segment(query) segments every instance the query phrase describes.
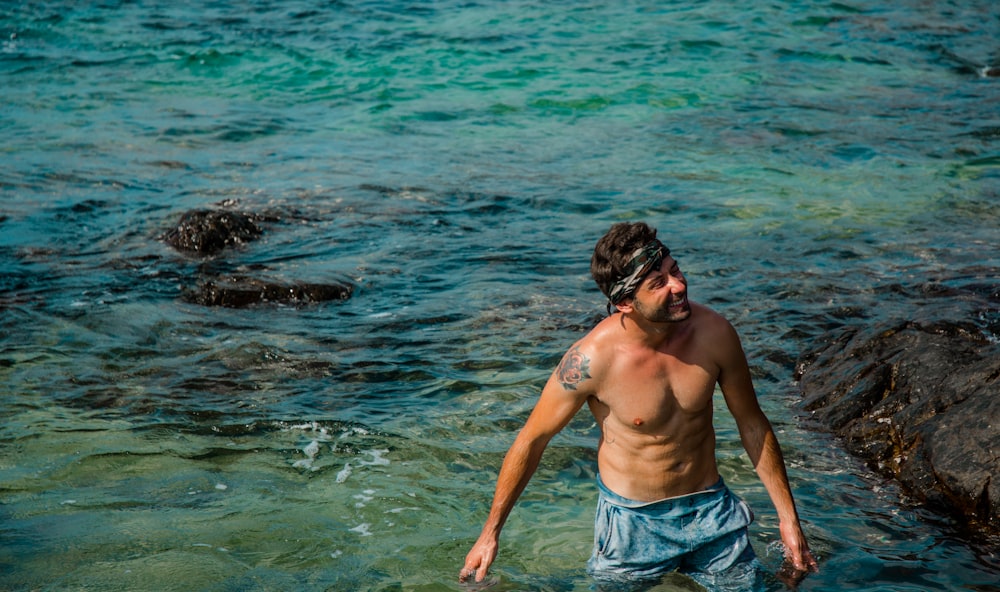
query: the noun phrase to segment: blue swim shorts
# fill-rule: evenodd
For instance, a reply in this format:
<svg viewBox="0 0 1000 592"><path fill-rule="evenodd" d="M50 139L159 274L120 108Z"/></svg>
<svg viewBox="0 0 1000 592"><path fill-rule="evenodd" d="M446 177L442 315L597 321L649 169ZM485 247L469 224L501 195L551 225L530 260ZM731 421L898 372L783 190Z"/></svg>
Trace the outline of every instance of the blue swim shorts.
<svg viewBox="0 0 1000 592"><path fill-rule="evenodd" d="M599 498L595 522L595 544L592 556L588 563L588 572L598 580L641 580L658 578L672 571L680 571L702 581L701 575L710 577L733 571L734 566L741 565L736 571L748 572L749 565L758 563L748 537L748 526L754 520L750 507L732 493L721 478L716 484L704 491L653 502L639 502L622 497L609 490L598 477Z"/></svg>

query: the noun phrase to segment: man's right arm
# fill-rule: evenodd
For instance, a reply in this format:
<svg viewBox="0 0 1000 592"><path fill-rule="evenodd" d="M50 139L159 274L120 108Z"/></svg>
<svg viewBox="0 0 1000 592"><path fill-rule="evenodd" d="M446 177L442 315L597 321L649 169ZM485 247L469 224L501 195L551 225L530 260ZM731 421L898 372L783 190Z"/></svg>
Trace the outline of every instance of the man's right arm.
<svg viewBox="0 0 1000 592"><path fill-rule="evenodd" d="M571 420L587 399L593 382L589 374L589 359L577 345L567 352L559 366L549 379L534 409L506 455L499 474L490 513L479 537L467 556L459 577L464 582L474 575L477 582L482 582L498 552L500 532L517 500L537 468L548 442Z"/></svg>
<svg viewBox="0 0 1000 592"><path fill-rule="evenodd" d="M536 469L549 439L543 436L526 433L526 427L520 433L506 455L497 480L496 489L488 518L478 539L468 554L463 568L460 573L460 580L464 582L474 575L477 582L482 581L498 552L499 539L502 528L514 505Z"/></svg>

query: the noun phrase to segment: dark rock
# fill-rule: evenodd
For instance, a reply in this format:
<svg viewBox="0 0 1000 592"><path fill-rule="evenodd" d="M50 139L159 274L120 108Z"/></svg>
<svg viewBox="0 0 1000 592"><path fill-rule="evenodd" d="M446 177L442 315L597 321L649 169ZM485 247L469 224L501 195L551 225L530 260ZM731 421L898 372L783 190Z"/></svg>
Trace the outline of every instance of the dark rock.
<svg viewBox="0 0 1000 592"><path fill-rule="evenodd" d="M876 471L899 480L909 494L931 508L950 515L979 532L1000 534L1000 344L987 338L977 325L954 322L910 322L884 329L852 328L827 336L826 345L800 359L797 372L805 407L815 419L842 438L848 450L866 461Z"/></svg>
<svg viewBox="0 0 1000 592"><path fill-rule="evenodd" d="M149 163L150 165L162 167L170 169L181 169L190 170L191 167L187 164L183 162L179 161L163 160L157 160Z"/></svg>
<svg viewBox="0 0 1000 592"><path fill-rule="evenodd" d="M214 210L193 210L184 214L177 225L162 236L162 240L179 250L207 255L215 254L227 247L253 241L263 233L254 216L234 211Z"/></svg>
<svg viewBox="0 0 1000 592"><path fill-rule="evenodd" d="M185 292L185 298L190 302L207 306L220 306L232 308L242 308L259 304L289 304L294 305L348 299L353 291L353 287L347 284L295 283L289 284L239 276L232 276L204 282L196 290Z"/></svg>

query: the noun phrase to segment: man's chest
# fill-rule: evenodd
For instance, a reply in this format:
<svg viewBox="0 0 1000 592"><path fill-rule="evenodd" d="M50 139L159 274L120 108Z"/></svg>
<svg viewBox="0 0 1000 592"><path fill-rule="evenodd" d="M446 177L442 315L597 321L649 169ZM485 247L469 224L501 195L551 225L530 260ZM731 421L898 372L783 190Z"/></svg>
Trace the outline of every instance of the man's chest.
<svg viewBox="0 0 1000 592"><path fill-rule="evenodd" d="M690 363L674 357L662 356L637 363L620 364L613 366L605 377L599 398L620 421L638 426L637 421L647 429L672 421L677 416L689 416L711 413L713 395L718 378L718 371L706 363Z"/></svg>

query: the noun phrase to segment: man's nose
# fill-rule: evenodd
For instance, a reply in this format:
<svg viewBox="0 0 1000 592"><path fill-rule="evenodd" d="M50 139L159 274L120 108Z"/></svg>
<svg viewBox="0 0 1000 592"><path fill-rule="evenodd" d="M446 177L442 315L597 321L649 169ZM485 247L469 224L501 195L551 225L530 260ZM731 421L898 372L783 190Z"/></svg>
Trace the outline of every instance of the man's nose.
<svg viewBox="0 0 1000 592"><path fill-rule="evenodd" d="M668 284L671 291L675 293L683 292L686 288L686 281L683 275L679 273L676 275L672 274L668 275Z"/></svg>

